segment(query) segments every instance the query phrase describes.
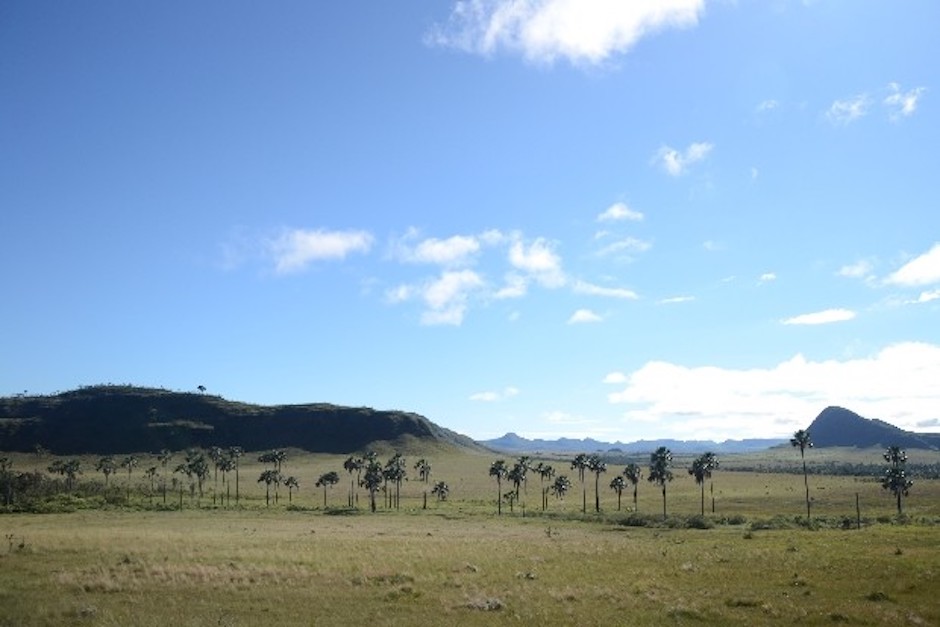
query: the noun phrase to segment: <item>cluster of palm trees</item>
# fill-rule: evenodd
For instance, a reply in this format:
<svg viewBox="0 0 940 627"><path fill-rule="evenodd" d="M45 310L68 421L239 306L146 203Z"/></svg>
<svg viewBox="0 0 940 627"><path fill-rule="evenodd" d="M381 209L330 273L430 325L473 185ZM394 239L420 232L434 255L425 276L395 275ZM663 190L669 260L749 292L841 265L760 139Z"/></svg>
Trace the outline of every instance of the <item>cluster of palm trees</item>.
<svg viewBox="0 0 940 627"><path fill-rule="evenodd" d="M359 487L364 488L369 496L369 506L371 511L377 511L376 495L381 491L384 496L384 504L387 509L400 509L401 486L407 479L407 467L406 458L400 453L396 453L383 465L375 452L371 451L363 457L351 456L344 461L343 467L350 476L350 486L347 503L349 507L358 507ZM423 498L423 508L427 508L428 487L432 472L431 464L424 458L420 458L412 468L417 472L418 480L424 483ZM444 481L436 482L430 491L440 501L446 500L450 492L450 488Z"/></svg>

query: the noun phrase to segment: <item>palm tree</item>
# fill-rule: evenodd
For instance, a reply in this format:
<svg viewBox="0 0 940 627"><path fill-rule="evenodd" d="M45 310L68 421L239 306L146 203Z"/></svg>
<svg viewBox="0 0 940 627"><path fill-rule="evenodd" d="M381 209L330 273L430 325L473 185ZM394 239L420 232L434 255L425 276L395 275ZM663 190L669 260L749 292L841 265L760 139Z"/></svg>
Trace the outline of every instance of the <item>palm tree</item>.
<svg viewBox="0 0 940 627"><path fill-rule="evenodd" d="M222 482L225 489L224 500L225 507L230 506L230 496L231 480L227 478L227 473L236 469L236 460L227 453L220 462L219 469L222 474Z"/></svg>
<svg viewBox="0 0 940 627"><path fill-rule="evenodd" d="M518 498L518 490L510 490L503 495L503 499L507 501L510 507L510 513L513 514L513 506L515 502Z"/></svg>
<svg viewBox="0 0 940 627"><path fill-rule="evenodd" d="M524 499L521 498L520 486L524 485L526 478L526 465L521 461L514 464L507 474L507 479L514 485L515 496L514 498L519 500L522 506L523 517L525 517L525 506ZM509 502L512 506L512 501Z"/></svg>
<svg viewBox="0 0 940 627"><path fill-rule="evenodd" d="M423 481L425 485L423 495L423 509L427 509L427 486L431 473L431 465L423 458L415 462L414 469L418 472L419 480Z"/></svg>
<svg viewBox="0 0 940 627"><path fill-rule="evenodd" d="M96 464L95 469L105 475L105 488L107 488L109 483L109 476L116 471L118 466L113 456L109 455L100 458Z"/></svg>
<svg viewBox="0 0 940 627"><path fill-rule="evenodd" d="M707 457L704 455L693 460L691 467L688 470L689 474L693 476L695 481L701 487L701 515L704 516L705 506L704 492L705 480L711 477L711 467Z"/></svg>
<svg viewBox="0 0 940 627"><path fill-rule="evenodd" d="M340 481L339 475L334 471L330 471L323 474L316 480L315 487L323 487L324 491L324 508L327 508L327 490Z"/></svg>
<svg viewBox="0 0 940 627"><path fill-rule="evenodd" d="M293 489L299 489L299 482L297 478L293 476L288 476L284 481L284 485L288 488L289 492L289 504L293 503L292 502L292 493Z"/></svg>
<svg viewBox="0 0 940 627"><path fill-rule="evenodd" d="M558 475L555 479L550 488L551 492L559 499L562 500L570 489L572 484L569 478L565 475Z"/></svg>
<svg viewBox="0 0 940 627"><path fill-rule="evenodd" d="M164 506L166 503L166 489L167 467L172 458L172 454L169 450L164 448L160 452L157 457L162 466L161 483L161 488Z"/></svg>
<svg viewBox="0 0 940 627"><path fill-rule="evenodd" d="M715 512L714 483L712 476L713 471L718 469L720 464L719 459L713 452L706 452L702 456L709 470L709 486L711 498L711 511L713 515Z"/></svg>
<svg viewBox="0 0 940 627"><path fill-rule="evenodd" d="M642 469L637 463L629 463L622 472L622 474L628 482L632 484L633 488L633 494L634 512L638 511L637 502L637 495L638 485L642 477Z"/></svg>
<svg viewBox="0 0 940 627"><path fill-rule="evenodd" d="M596 512L600 513L599 496L599 478L602 473L606 472L607 468L606 463L603 463L598 455L594 454L588 458L588 469L595 474L595 508Z"/></svg>
<svg viewBox="0 0 940 627"><path fill-rule="evenodd" d="M149 485L150 487L148 493L149 501L152 506L153 500L153 494L155 490L155 482L158 471L157 466L150 466L145 472L145 473L149 480Z"/></svg>
<svg viewBox="0 0 940 627"><path fill-rule="evenodd" d="M805 459L805 449L814 447L810 438L810 434L808 430L797 430L794 434L790 441L791 445L800 449L803 468L805 491L807 518L808 522L810 518L811 503L809 493L807 469Z"/></svg>
<svg viewBox="0 0 940 627"><path fill-rule="evenodd" d="M200 500L203 495L203 485L209 474L209 464L204 454L199 449L191 449L186 453L185 464L187 470L186 474L195 483L191 483L191 493L192 495L198 487L198 495Z"/></svg>
<svg viewBox="0 0 940 627"><path fill-rule="evenodd" d="M448 484L442 481L436 482L431 491L431 493L437 496L438 501L446 501L449 494L449 488Z"/></svg>
<svg viewBox="0 0 940 627"><path fill-rule="evenodd" d="M618 511L622 510L621 509L621 501L622 493L626 487L626 482L625 478L621 475L617 475L611 480L610 484L610 488L616 492L618 499Z"/></svg>
<svg viewBox="0 0 940 627"><path fill-rule="evenodd" d="M205 394L206 390L206 388L205 386L200 384L200 385L197 386L197 390L202 394Z"/></svg>
<svg viewBox="0 0 940 627"><path fill-rule="evenodd" d="M361 484L366 488L369 493L370 499L370 508L372 512L376 511L375 493L382 487L384 479L382 466L373 455L368 461L366 466L364 475Z"/></svg>
<svg viewBox="0 0 940 627"><path fill-rule="evenodd" d="M899 518L902 514L902 496L908 496L909 490L913 485L913 482L907 478L905 466L906 466L907 456L905 451L896 446L891 446L886 449L883 457L889 464L882 479L882 487L890 491L895 495L897 502L897 510Z"/></svg>
<svg viewBox="0 0 940 627"><path fill-rule="evenodd" d="M228 449L228 454L231 460L233 461L236 481L236 506L238 506L240 501L239 478L239 459L244 453L243 449L237 446L233 446Z"/></svg>
<svg viewBox="0 0 940 627"><path fill-rule="evenodd" d="M350 489L348 497L348 507L354 507L354 499L355 485L359 483L361 478L361 471L364 465L364 459L351 456L344 461L343 468L350 474ZM358 495L356 492L355 496L355 500L358 501ZM354 472L357 476L354 481L353 477Z"/></svg>
<svg viewBox="0 0 940 627"><path fill-rule="evenodd" d="M223 449L217 446L212 446L208 452L208 458L213 462L214 476L213 499L213 504L215 506L218 492L218 477L219 471L225 456Z"/></svg>
<svg viewBox="0 0 940 627"><path fill-rule="evenodd" d="M503 479L507 477L508 471L505 461L500 459L492 463L489 469L489 476L495 478L497 482L497 495L498 515L501 515L501 505L502 497L501 484Z"/></svg>
<svg viewBox="0 0 940 627"><path fill-rule="evenodd" d="M586 513L586 490L584 476L585 476L585 472L588 466L588 456L585 454L578 454L571 463L571 470L578 470L579 479L582 486L582 494L583 498L582 513Z"/></svg>
<svg viewBox="0 0 940 627"><path fill-rule="evenodd" d="M122 468L126 468L128 473L127 490L127 500L130 501L131 476L133 468L137 467L139 463L138 457L131 455L125 457L120 464Z"/></svg>
<svg viewBox="0 0 940 627"><path fill-rule="evenodd" d="M405 480L407 472L406 469L406 460L401 454L397 453L386 463L386 475L389 481L392 481L395 485L394 505L396 509L400 509L400 491L402 482Z"/></svg>
<svg viewBox="0 0 940 627"><path fill-rule="evenodd" d="M666 518L666 489L667 483L673 479L673 474L670 469L672 458L672 453L667 447L660 447L651 454L648 481L657 484L661 487L663 499L663 517Z"/></svg>
<svg viewBox="0 0 940 627"><path fill-rule="evenodd" d="M551 480L555 475L555 469L550 465L544 464L540 462L535 469L540 478L540 487L542 502L542 511L547 510L548 494L549 488L544 487L545 478Z"/></svg>
<svg viewBox="0 0 940 627"><path fill-rule="evenodd" d="M49 472L54 474L58 474L64 477L66 481L66 488L68 493L71 493L75 481L78 474L81 474L80 461L76 459L71 459L66 461L58 460L53 461L48 468Z"/></svg>
<svg viewBox="0 0 940 627"><path fill-rule="evenodd" d="M281 480L278 471L273 469L265 469L260 475L258 481L260 483L264 483L266 487L266 506L270 506L270 488L272 484L279 484Z"/></svg>

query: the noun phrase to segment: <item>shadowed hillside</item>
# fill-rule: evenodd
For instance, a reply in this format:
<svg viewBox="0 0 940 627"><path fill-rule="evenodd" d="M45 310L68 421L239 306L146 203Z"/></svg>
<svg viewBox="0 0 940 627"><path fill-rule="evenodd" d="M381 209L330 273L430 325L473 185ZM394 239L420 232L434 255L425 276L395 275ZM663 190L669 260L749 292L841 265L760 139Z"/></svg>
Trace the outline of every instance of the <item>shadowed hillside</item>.
<svg viewBox="0 0 940 627"><path fill-rule="evenodd" d="M897 446L906 449L940 449L940 434L922 434L906 431L880 420L866 419L845 408L830 406L823 410L808 428L815 447L849 446L859 448Z"/></svg>
<svg viewBox="0 0 940 627"><path fill-rule="evenodd" d="M346 407L324 404L264 406L229 401L217 396L126 386L93 386L52 396L0 398L0 451L33 451L38 444L56 454L100 454L216 446L239 446L246 450L256 450L293 447L313 452L344 453L363 450L378 442L400 445L415 441L468 448L480 448L472 440L435 424L424 417L413 413Z"/></svg>

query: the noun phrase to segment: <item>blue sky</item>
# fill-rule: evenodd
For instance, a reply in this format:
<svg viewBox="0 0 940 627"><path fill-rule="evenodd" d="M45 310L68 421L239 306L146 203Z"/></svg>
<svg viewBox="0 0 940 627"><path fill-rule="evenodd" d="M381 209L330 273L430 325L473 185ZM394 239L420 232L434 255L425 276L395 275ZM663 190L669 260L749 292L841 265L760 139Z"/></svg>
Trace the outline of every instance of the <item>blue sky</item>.
<svg viewBox="0 0 940 627"><path fill-rule="evenodd" d="M415 411L469 436L592 437L609 440L774 437L802 428L831 403L911 429L940 432L940 210L936 148L940 143L940 4L935 2L755 1L472 0L463 2L30 2L13 0L0 7L0 321L0 394L45 393L109 381L193 391L198 384L228 398L266 404L323 402Z"/></svg>

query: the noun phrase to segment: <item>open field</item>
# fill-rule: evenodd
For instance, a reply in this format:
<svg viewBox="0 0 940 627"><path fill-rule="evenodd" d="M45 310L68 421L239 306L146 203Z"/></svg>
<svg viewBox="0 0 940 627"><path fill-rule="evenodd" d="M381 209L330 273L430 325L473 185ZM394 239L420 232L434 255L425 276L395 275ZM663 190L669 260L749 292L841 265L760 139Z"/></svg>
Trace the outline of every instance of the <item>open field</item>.
<svg viewBox="0 0 940 627"><path fill-rule="evenodd" d="M847 476L810 475L814 522L810 530L800 523L805 513L802 475L718 470L714 475L716 512L705 516L706 529L683 528L700 507L700 492L679 459L666 497L670 520L661 524L662 494L644 480L639 487L638 517L627 523L633 492L623 494L623 512L608 485L618 466L601 476L601 514L593 513L593 475L587 481L588 515L581 515L582 493L576 475L564 460L548 461L575 481L565 500L550 499L548 512L539 512L539 478L529 479L527 517L516 511L495 517L496 484L486 472L495 455L429 453L433 478L451 485L451 499L422 506L423 482L405 482L399 511L367 511L365 494L360 492L360 511L345 510L350 475L342 471L343 457L290 453L283 472L299 477L301 486L289 507L284 493L278 506L266 507L257 454L243 457L241 508L212 506L213 479L199 502L184 494L182 511L176 511L178 493L170 493L165 511L159 491L151 498L141 470L152 463L146 457L131 479L132 502L105 501L88 496L58 501L72 513L0 515L0 625L247 625L418 624L638 624L940 624L935 592L940 582L940 480L919 480L905 502L906 524L896 524L893 499L872 479ZM342 480L328 494L329 508L323 509L323 491L313 487L317 475L336 469ZM44 468L51 461L23 455L12 458L19 471ZM101 482L92 458L84 458L80 485ZM126 473L111 476L111 496L125 492ZM856 494L861 507L862 529L855 530Z"/></svg>

